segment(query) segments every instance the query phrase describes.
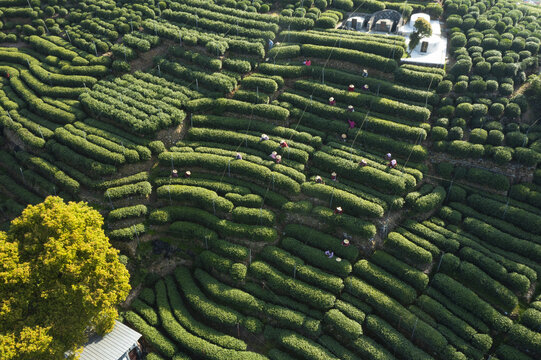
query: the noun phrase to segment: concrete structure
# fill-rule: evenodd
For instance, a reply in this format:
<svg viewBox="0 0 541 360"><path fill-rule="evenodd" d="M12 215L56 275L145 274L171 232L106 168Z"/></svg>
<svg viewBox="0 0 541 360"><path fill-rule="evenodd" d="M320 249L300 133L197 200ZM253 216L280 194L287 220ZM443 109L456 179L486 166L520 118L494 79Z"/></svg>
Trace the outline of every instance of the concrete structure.
<svg viewBox="0 0 541 360"><path fill-rule="evenodd" d="M447 39L441 32L441 24L439 21L430 19L430 15L422 13L417 13L412 15L409 22L398 29L398 34L403 35L406 39L406 44L409 44L409 37L414 31L414 23L419 18L423 18L430 22L432 29L432 35L428 38L423 38L415 48L411 52L409 58L402 59L402 62L415 64L419 65L443 67L446 62Z"/></svg>
<svg viewBox="0 0 541 360"><path fill-rule="evenodd" d="M367 23L371 16L370 14L358 13L357 13L346 20L343 25L346 29L351 30L361 31L366 29Z"/></svg>
<svg viewBox="0 0 541 360"><path fill-rule="evenodd" d="M367 27L368 31L372 30L380 32L396 32L398 28L402 26L404 22L404 20L401 13L395 10L382 10L374 13L368 22Z"/></svg>

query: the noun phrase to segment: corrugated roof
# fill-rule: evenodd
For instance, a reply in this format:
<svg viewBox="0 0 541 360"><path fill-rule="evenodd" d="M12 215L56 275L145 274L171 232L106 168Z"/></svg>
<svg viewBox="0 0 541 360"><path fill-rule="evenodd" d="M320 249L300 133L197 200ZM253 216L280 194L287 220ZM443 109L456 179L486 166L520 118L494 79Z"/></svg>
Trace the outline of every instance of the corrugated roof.
<svg viewBox="0 0 541 360"><path fill-rule="evenodd" d="M118 321L115 321L115 327L111 332L102 337L96 335L91 337L88 342L84 346L83 352L81 353L80 360L119 360L130 348L133 344L137 342L142 335Z"/></svg>

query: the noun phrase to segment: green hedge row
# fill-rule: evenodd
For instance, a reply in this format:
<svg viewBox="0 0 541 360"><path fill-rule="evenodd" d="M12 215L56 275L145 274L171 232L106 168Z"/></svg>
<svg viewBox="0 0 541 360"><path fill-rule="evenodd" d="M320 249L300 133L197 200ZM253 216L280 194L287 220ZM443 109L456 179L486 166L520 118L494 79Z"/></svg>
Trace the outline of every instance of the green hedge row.
<svg viewBox="0 0 541 360"><path fill-rule="evenodd" d="M384 212L381 206L363 199L345 191L333 187L328 185L306 182L303 183L301 188L303 193L309 196L318 198L326 201L330 201L332 197L332 206L341 206L346 214L349 214L355 216L363 216L373 218L377 218L382 217Z"/></svg>
<svg viewBox="0 0 541 360"><path fill-rule="evenodd" d="M311 214L316 216L322 221L344 229L356 234L358 236L368 239L374 237L377 230L375 225L368 221L346 214L342 214L339 216L335 216L334 211L329 208L321 206L315 206L312 210Z"/></svg>
<svg viewBox="0 0 541 360"><path fill-rule="evenodd" d="M79 87L51 86L45 84L32 75L31 71L25 70L20 70L20 76L29 87L41 97L66 98L76 99L79 95L85 91L85 87Z"/></svg>
<svg viewBox="0 0 541 360"><path fill-rule="evenodd" d="M104 148L112 152L122 154L125 158L126 162L133 163L137 162L141 160L139 153L135 149L123 147L123 141L119 139L120 141L120 145L118 142L112 141L107 138L90 133L91 134L87 134L86 131L80 129L70 124L68 124L63 127L74 135L85 138L90 142L96 145Z"/></svg>
<svg viewBox="0 0 541 360"><path fill-rule="evenodd" d="M29 68L33 75L35 75L42 82L46 83L49 85L61 86L74 87L86 87L90 88L97 82L96 78L90 76L78 75L65 75L51 72L45 69L36 63L31 63Z"/></svg>
<svg viewBox="0 0 541 360"><path fill-rule="evenodd" d="M280 173L274 172L263 166L240 160L235 160L229 157L220 156L211 154L195 153L178 153L164 152L158 156L160 163L165 166L169 166L172 158L174 164L181 167L197 167L220 172L227 171L229 173L249 178L251 181L255 181L264 185L272 184L273 189L276 188L290 194L298 194L300 191L300 185L290 178Z"/></svg>
<svg viewBox="0 0 541 360"><path fill-rule="evenodd" d="M198 71L194 68L186 66L163 59L159 59L158 64L160 67L161 71L165 71L177 77L179 77L187 81L194 82L197 80L199 85L209 89L210 90L222 93L229 93L233 91L236 86L236 83L232 81L232 79L225 76L214 76L201 71Z"/></svg>
<svg viewBox="0 0 541 360"><path fill-rule="evenodd" d="M249 255L249 251L247 247L223 240L217 239L209 242L210 248L215 252L221 255L229 258L235 261L243 262L247 260Z"/></svg>
<svg viewBox="0 0 541 360"><path fill-rule="evenodd" d="M211 190L216 191L219 195L223 196L235 194L241 196L250 195L250 189L246 187L234 185L229 183L221 182L219 181L205 178L210 175L205 173L201 174L193 173L190 178L181 177L175 178L167 177L159 178L154 181L157 186L172 184L176 184L202 187ZM170 175L168 171L166 175ZM164 176L166 173L164 170Z"/></svg>
<svg viewBox="0 0 541 360"><path fill-rule="evenodd" d="M319 343L329 350L340 359L345 360L359 360L359 357L351 351L347 349L338 342L329 336L323 334L318 340Z"/></svg>
<svg viewBox="0 0 541 360"><path fill-rule="evenodd" d="M177 206L170 206L152 211L149 218L151 222L159 224L165 224L169 222L180 220L185 220L200 223L206 227L214 230L224 237L234 237L247 239L252 238L257 241L261 241L272 242L276 240L278 235L275 229L269 227L238 224L225 219L221 219L203 210L191 207Z"/></svg>
<svg viewBox="0 0 541 360"><path fill-rule="evenodd" d="M434 358L412 344L407 338L385 321L377 316L373 315L368 315L365 324L366 329L378 339L400 354L400 358L408 360L429 360Z"/></svg>
<svg viewBox="0 0 541 360"><path fill-rule="evenodd" d="M284 159L293 160L305 164L308 160L310 154L306 151L295 147L296 143L289 141L288 143L289 147L286 149L281 149L279 142L271 139L265 141L261 141L259 136L245 134L233 131L208 128L190 128L186 134L188 139L196 141L205 141L235 145L241 144L270 154L272 151L276 151L283 156ZM301 144L299 146L311 152L313 151L311 147Z"/></svg>
<svg viewBox="0 0 541 360"><path fill-rule="evenodd" d="M150 305L154 305L155 303L155 294L153 289L148 287L146 287L142 289L138 296L138 299L140 299L144 301L146 303Z"/></svg>
<svg viewBox="0 0 541 360"><path fill-rule="evenodd" d="M132 302L131 307L133 309L147 321L150 325L155 327L159 325L159 322L158 315L154 309L153 308L137 298Z"/></svg>
<svg viewBox="0 0 541 360"><path fill-rule="evenodd" d="M243 20L230 15L218 14L215 12L184 5L178 4L174 6L184 11L174 11L167 9L162 12L162 15L165 19L187 25L192 26L213 32L220 33L227 33L238 34L238 36L252 38L275 39L275 32L270 30L261 30L252 27L257 26L263 27L270 26L275 30L276 24L267 24L250 20ZM229 23L229 21L233 22L239 20L239 26ZM187 10L195 12L195 15L185 11ZM251 27L248 27L247 23L250 23ZM198 17L197 13L202 14ZM216 20L223 19L224 21Z"/></svg>
<svg viewBox="0 0 541 360"><path fill-rule="evenodd" d="M220 326L235 326L238 324L245 326L250 332L257 333L261 332L262 328L262 324L257 321L253 322L254 318L247 318L241 314L225 306L216 303L208 299L196 285L188 269L178 266L174 273L177 283L191 307L196 311L204 318L208 321ZM256 325L251 326L250 324Z"/></svg>
<svg viewBox="0 0 541 360"><path fill-rule="evenodd" d="M256 90L259 89L259 91L266 93L273 93L278 90L278 84L273 79L269 78L250 76L243 79L240 83L241 86L246 89Z"/></svg>
<svg viewBox="0 0 541 360"><path fill-rule="evenodd" d="M436 208L442 204L446 197L446 193L445 189L441 186L436 186L432 192L426 195L422 196L415 200L413 204L413 209L418 212L422 213L430 211Z"/></svg>
<svg viewBox="0 0 541 360"><path fill-rule="evenodd" d="M529 204L537 207L541 207L541 190L537 185L533 184L523 183L525 184L518 184L511 186L509 194L511 198L515 199L519 201L529 203Z"/></svg>
<svg viewBox="0 0 541 360"><path fill-rule="evenodd" d="M177 352L177 348L175 344L166 337L158 330L152 326L147 324L141 317L132 311L128 311L123 314L124 319L128 321L133 327L145 337L145 340L149 342L158 352L167 357L171 357Z"/></svg>
<svg viewBox="0 0 541 360"><path fill-rule="evenodd" d="M303 260L292 255L286 251L274 246L267 246L260 252L260 256L270 264L274 265L279 270L287 274L295 275L295 277L312 285L337 294L343 289L343 282L341 278L327 273L309 265L305 265Z"/></svg>
<svg viewBox="0 0 541 360"><path fill-rule="evenodd" d="M276 342L298 357L305 359L322 360L340 360L322 346L313 341L302 336L295 332L278 328L273 328L267 325L264 332L265 338L270 340Z"/></svg>
<svg viewBox="0 0 541 360"><path fill-rule="evenodd" d="M395 81L411 86L427 89L435 89L439 83L443 79L443 75L426 72L417 71L406 68L400 66L394 73L394 77Z"/></svg>
<svg viewBox="0 0 541 360"><path fill-rule="evenodd" d="M385 250L398 258L403 259L416 267L423 268L432 262L432 254L426 250L415 244L400 234L392 231L385 240L384 245Z"/></svg>
<svg viewBox="0 0 541 360"><path fill-rule="evenodd" d="M338 309L332 309L325 313L323 318L323 322L328 329L329 333L334 335L337 339L343 339L344 342L348 342L353 341L359 337L363 333L361 325L357 322L349 318L345 315Z"/></svg>
<svg viewBox="0 0 541 360"><path fill-rule="evenodd" d="M66 65L62 65L61 70L62 74L69 75L79 75L97 77L101 77L107 75L110 71L108 67L104 65L90 65L82 66Z"/></svg>
<svg viewBox="0 0 541 360"><path fill-rule="evenodd" d="M395 356L374 340L367 336L361 336L354 342L350 346L355 352L357 354L363 358L361 359L367 359L380 360L391 359ZM378 4L383 4L378 1L372 0L365 0L367 1L371 1Z"/></svg>
<svg viewBox="0 0 541 360"><path fill-rule="evenodd" d="M337 88L307 80L299 80L295 82L295 88L323 98L330 96L335 97L336 101L344 104L358 106L379 113L399 117L403 119L421 122L426 122L430 116L430 110L419 106L406 104L398 101L385 98L369 94L354 92L350 92L346 89L342 90Z"/></svg>
<svg viewBox="0 0 541 360"><path fill-rule="evenodd" d="M198 259L200 261L204 268L210 271L216 270L217 271L224 274L229 274L234 263L232 260L223 257L211 251L205 250L199 254Z"/></svg>
<svg viewBox="0 0 541 360"><path fill-rule="evenodd" d="M447 341L439 332L422 320L417 317L391 297L356 278L350 276L345 281L346 291L357 297L374 308L378 314L391 324L398 324L400 321L400 327L403 331L411 333L415 327L415 339L424 345L422 346L431 352L442 353L447 346Z"/></svg>
<svg viewBox="0 0 541 360"><path fill-rule="evenodd" d="M100 189L104 190L108 188L115 187L132 183L136 182L147 181L148 179L148 173L144 171L136 174L111 180L105 180L100 182L96 187Z"/></svg>
<svg viewBox="0 0 541 360"><path fill-rule="evenodd" d="M232 130L245 130L249 127L250 131L260 131L272 137L273 136L290 139L296 142L305 144L315 148L321 147L322 143L321 137L312 135L306 132L302 132L291 128L273 125L263 122L254 122L244 118L218 116L212 115L192 115L192 122L194 127L217 128Z"/></svg>
<svg viewBox="0 0 541 360"><path fill-rule="evenodd" d="M503 191L507 191L510 186L509 180L506 176L501 174L495 173L483 169L469 168L467 175L467 180L485 186L489 187L496 190Z"/></svg>
<svg viewBox="0 0 541 360"><path fill-rule="evenodd" d="M47 148L52 152L57 159L66 163L78 169L93 178L99 178L101 177L115 174L117 170L115 166L109 164L105 164L91 159L76 152L75 152L68 147L58 143L55 141L49 141L47 144Z"/></svg>
<svg viewBox="0 0 541 360"><path fill-rule="evenodd" d="M206 272L198 268L194 272L194 276L198 281L203 290L214 299L231 307L236 309L241 312L256 316L260 314L266 305L265 302L242 290L230 286L221 282Z"/></svg>
<svg viewBox="0 0 541 360"><path fill-rule="evenodd" d="M207 56L200 53L191 51L179 46L168 47L168 54L169 54L175 57L179 57L185 60L191 61L193 63L207 69L211 71L218 71L222 69L222 60L218 59Z"/></svg>
<svg viewBox="0 0 541 360"><path fill-rule="evenodd" d="M518 299L515 294L500 283L492 278L476 266L466 261L461 261L456 273L459 278L466 283L467 283L470 288L475 289L477 293L491 303L497 303L495 304L510 313L518 304Z"/></svg>
<svg viewBox="0 0 541 360"><path fill-rule="evenodd" d="M181 3L190 5L194 7L204 9L211 10L217 13L222 14L232 15L239 18L244 19L248 19L255 20L269 24L277 24L279 21L278 17L268 14L264 14L237 9L215 4L200 0L176 0L175 3Z"/></svg>
<svg viewBox="0 0 541 360"><path fill-rule="evenodd" d="M396 45L385 42L380 42L375 39L367 37L342 37L338 34L334 34L330 32L314 31L284 31L279 34L287 39L288 43L310 44L334 47L339 43L339 47L352 50L356 50L381 56L387 58L393 58L398 61L403 57L405 53L404 46Z"/></svg>
<svg viewBox="0 0 541 360"><path fill-rule="evenodd" d="M53 55L65 60L72 61L79 55L75 52L57 45L41 37L35 35L31 35L28 39L29 43L38 51L46 55Z"/></svg>
<svg viewBox="0 0 541 360"><path fill-rule="evenodd" d="M390 59L382 56L359 51L333 47L308 44L303 44L301 47L301 54L306 57L311 57L346 61L365 66L378 69L384 72L394 72L397 66L397 62L393 59Z"/></svg>
<svg viewBox="0 0 541 360"><path fill-rule="evenodd" d="M521 352L514 347L509 346L509 345L502 344L496 348L496 355L497 353L499 359L504 360L533 360L531 357Z"/></svg>
<svg viewBox="0 0 541 360"><path fill-rule="evenodd" d="M249 269L251 275L263 281L275 291L295 297L315 308L323 310L331 308L336 300L335 296L327 292L298 280L292 278L283 274L264 262L256 261L250 265Z"/></svg>
<svg viewBox="0 0 541 360"><path fill-rule="evenodd" d="M501 282L507 286L512 290L523 294L527 292L531 284L529 279L524 275L514 272L510 272L501 264L478 251L469 247L462 247L458 254L461 259L469 262L475 265L484 271L493 278Z"/></svg>
<svg viewBox="0 0 541 360"><path fill-rule="evenodd" d="M159 36L167 38L175 42L179 41L179 33L181 37L183 44L194 45L206 45L210 43L226 43L230 51L245 55L245 54L254 55L263 58L265 54L264 47L262 43L251 39L226 37L219 35L206 32L200 32L192 28L186 27L164 22L158 23L150 18L142 22L142 26L148 33L157 33Z"/></svg>
<svg viewBox="0 0 541 360"><path fill-rule="evenodd" d="M355 261L359 255L359 250L354 246L345 247L341 245L341 240L308 227L295 224L288 224L284 229L284 235L303 241L306 244L320 249L324 251L331 250L335 253L335 255L350 261L350 263Z"/></svg>
<svg viewBox="0 0 541 360"><path fill-rule="evenodd" d="M261 63L258 68L260 72L273 75L280 75L287 78L306 77L310 77L316 80L322 79L323 71L325 80L330 82L342 84L346 83L355 85L358 89L367 84L371 90L379 89L380 94L391 96L399 100L407 100L422 103L426 102L431 105L437 105L439 102L439 96L432 91L421 90L401 85L385 80L372 77L365 77L341 70L329 68L325 68L315 65L308 67L301 65L289 65L265 63ZM298 47L294 46L274 47L269 54L275 51L279 54L286 53L291 48ZM297 56L298 52L294 51L291 55Z"/></svg>
<svg viewBox="0 0 541 360"><path fill-rule="evenodd" d="M238 351L230 349L226 349L208 342L209 341L193 335L180 325L173 314L167 298L167 292L163 280L156 284L156 292L157 304L162 322L162 326L175 341L184 348L199 356L205 356L206 358L216 360L225 358L238 360L242 359L257 360L262 360L267 358L256 353L244 351Z"/></svg>
<svg viewBox="0 0 541 360"><path fill-rule="evenodd" d="M513 345L528 352L537 357L541 355L541 333L538 331L533 331L520 324L514 324L508 334L509 338L513 340Z"/></svg>
<svg viewBox="0 0 541 360"><path fill-rule="evenodd" d="M377 169L372 166L361 167L355 162L345 159L339 158L321 151L318 151L314 154L313 161L318 164L318 168L331 172L336 172L338 176L365 184L376 188L384 193L397 194L401 194L408 190L408 185L404 177L393 175L388 172ZM384 211L382 209L377 211Z"/></svg>
<svg viewBox="0 0 541 360"><path fill-rule="evenodd" d="M457 210L464 215L463 217L470 216L468 217L473 217L495 227L496 228L504 232L517 237L518 238L530 241L541 245L541 237L532 233L525 231L518 227L510 223L498 218L486 215L485 215L462 203L453 202L449 204L452 208ZM513 200L510 200L510 204L517 205L515 206L525 205L525 204L517 202L513 204ZM501 198L496 197L492 198L496 200L505 200Z"/></svg>
<svg viewBox="0 0 541 360"><path fill-rule="evenodd" d="M214 211L215 208L217 212L229 213L233 208L233 204L228 200L222 197L218 196L216 192L196 186L176 185L163 185L157 189L157 197L166 199L169 198L179 201L187 201L197 205L208 211Z"/></svg>
<svg viewBox="0 0 541 360"><path fill-rule="evenodd" d="M18 151L15 155L19 161L24 163L51 180L67 191L72 194L78 194L80 187L79 183L50 162L40 157L32 155L23 151Z"/></svg>
<svg viewBox="0 0 541 360"><path fill-rule="evenodd" d="M412 303L418 295L414 288L406 284L378 266L371 263L366 260L361 260L354 265L354 271L359 277L393 297L403 304L407 305Z"/></svg>
<svg viewBox="0 0 541 360"><path fill-rule="evenodd" d="M203 226L191 222L179 221L175 221L169 226L168 232L174 235L175 239L180 240L189 240L198 239L208 241L219 239L217 233Z"/></svg>
<svg viewBox="0 0 541 360"><path fill-rule="evenodd" d="M324 251L304 244L298 240L288 237L284 237L280 243L283 248L300 257L308 263L341 276L347 276L352 270L351 262L343 258L341 262L336 262L334 258L329 259L324 253Z"/></svg>
<svg viewBox="0 0 541 360"><path fill-rule="evenodd" d="M460 244L457 240L444 236L437 232L432 230L423 224L414 221L408 220L402 224L409 230L413 232L423 238L429 241L440 249L446 252L454 253L460 248Z"/></svg>
<svg viewBox="0 0 541 360"><path fill-rule="evenodd" d="M119 208L113 210L107 215L107 219L112 222L122 220L129 218L141 217L146 216L148 210L146 206L142 204L138 204L140 205L136 205Z"/></svg>
<svg viewBox="0 0 541 360"><path fill-rule="evenodd" d="M113 240L122 241L132 241L142 235L146 232L146 228L144 224L140 223L139 224L135 224L131 226L119 229L113 230L108 233L109 238Z"/></svg>
<svg viewBox="0 0 541 360"><path fill-rule="evenodd" d="M10 79L10 84L15 92L22 97L23 100L27 103L29 108L35 112L52 121L63 124L75 122L76 117L73 113L60 109L45 102L28 89L24 83L20 80L18 76L12 76Z"/></svg>
<svg viewBox="0 0 541 360"><path fill-rule="evenodd" d="M498 214L502 219L519 227L529 232L536 234L541 234L541 216L532 213L520 208L502 203L494 200L485 198L477 194L474 194L468 197L468 204L477 210L487 215Z"/></svg>
<svg viewBox="0 0 541 360"><path fill-rule="evenodd" d="M452 300L458 305L475 314L484 321L493 329L499 331L508 331L511 327L512 321L499 313L494 308L484 301L479 298L474 292L468 289L461 284L446 275L438 272L433 278L432 283L434 287Z"/></svg>
<svg viewBox="0 0 541 360"><path fill-rule="evenodd" d="M434 299L426 295L422 295L416 300L416 305L418 306L435 320L440 323L446 326L463 339L468 342L471 342L473 346L483 352L488 351L492 345L492 338L488 335L479 333L466 322L455 315L451 311Z"/></svg>
<svg viewBox="0 0 541 360"><path fill-rule="evenodd" d="M194 112L211 111L219 114L226 112L236 113L246 115L253 115L274 120L285 121L289 115L289 111L286 109L278 106L266 104L252 104L240 101L222 98L214 100L212 99L204 98L189 101L186 105L186 107L189 111Z"/></svg>
<svg viewBox="0 0 541 360"><path fill-rule="evenodd" d="M426 151L419 147L400 141L392 140L375 134L383 134L403 139L414 140L422 139L426 138L426 131L420 128L398 123L369 116L361 110L351 113L344 108L336 106L332 106L316 101L311 101L307 96L303 96L288 92L283 92L279 97L280 100L288 102L301 109L308 112L301 116L307 126L314 126L311 122L315 123L317 118L310 117L308 113L316 114L325 118L322 122L322 125L318 124L318 128L334 132L347 131L347 125L345 122L348 118L354 121L358 124L365 122L366 128L374 133L371 133L363 130L353 129L353 137L358 131L360 141L364 142L369 146L375 146L379 149L392 149L393 152L399 152L405 157L412 153L411 157L413 161L417 161L425 159L427 155ZM344 121L344 129L340 130L333 121L328 119L340 119Z"/></svg>
<svg viewBox="0 0 541 360"><path fill-rule="evenodd" d="M55 137L59 142L76 150L84 155L97 160L98 161L108 164L117 165L121 165L125 163L125 159L124 155L110 151L108 149L92 143L84 138L74 134L62 127L58 127L55 131Z"/></svg>
<svg viewBox="0 0 541 360"><path fill-rule="evenodd" d="M467 217L463 222L465 229L483 240L504 250L511 251L524 256L537 262L541 261L541 245L532 243L518 238L501 231L483 222L473 218Z"/></svg>
<svg viewBox="0 0 541 360"><path fill-rule="evenodd" d="M116 200L135 196L139 196L143 198L148 198L152 191L152 186L149 182L145 181L132 184L122 185L121 186L108 188L104 193L104 197L107 201L107 199Z"/></svg>
<svg viewBox="0 0 541 360"><path fill-rule="evenodd" d="M242 207L239 206L232 210L232 217L234 221L247 224L255 225L272 226L275 221L275 216L272 211L260 208L261 209Z"/></svg>
<svg viewBox="0 0 541 360"><path fill-rule="evenodd" d="M378 265L415 288L420 291L424 290L428 284L429 280L428 276L424 273L408 265L382 250L376 250L370 258L370 261Z"/></svg>

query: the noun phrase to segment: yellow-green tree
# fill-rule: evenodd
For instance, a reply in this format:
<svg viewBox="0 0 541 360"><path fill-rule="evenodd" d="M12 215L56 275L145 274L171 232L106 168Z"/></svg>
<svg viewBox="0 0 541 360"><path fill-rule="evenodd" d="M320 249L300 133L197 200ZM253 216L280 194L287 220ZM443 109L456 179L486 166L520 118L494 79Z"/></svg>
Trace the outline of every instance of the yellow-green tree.
<svg viewBox="0 0 541 360"><path fill-rule="evenodd" d="M118 251L112 247L102 228L104 218L85 203L65 202L60 197L47 197L43 203L27 207L20 217L13 220L8 233L0 232L0 358L4 360L19 359L64 359L64 351L78 349L86 340L85 332L89 327L100 333L105 333L111 330L118 315L115 307L125 299L130 289L128 270L118 261Z"/></svg>

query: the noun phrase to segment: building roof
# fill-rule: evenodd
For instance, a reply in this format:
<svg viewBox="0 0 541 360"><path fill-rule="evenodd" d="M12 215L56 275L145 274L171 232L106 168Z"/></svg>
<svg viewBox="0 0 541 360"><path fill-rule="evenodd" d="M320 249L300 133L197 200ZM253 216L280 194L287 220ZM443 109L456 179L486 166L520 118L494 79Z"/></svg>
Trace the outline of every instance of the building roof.
<svg viewBox="0 0 541 360"><path fill-rule="evenodd" d="M84 349L80 356L80 360L118 360L140 339L142 335L118 321L115 321L115 327L111 332L103 336L94 335L90 337L88 342L84 345Z"/></svg>

